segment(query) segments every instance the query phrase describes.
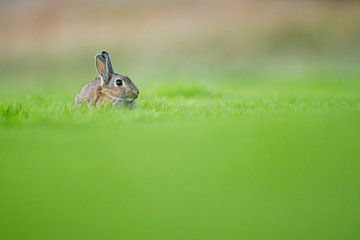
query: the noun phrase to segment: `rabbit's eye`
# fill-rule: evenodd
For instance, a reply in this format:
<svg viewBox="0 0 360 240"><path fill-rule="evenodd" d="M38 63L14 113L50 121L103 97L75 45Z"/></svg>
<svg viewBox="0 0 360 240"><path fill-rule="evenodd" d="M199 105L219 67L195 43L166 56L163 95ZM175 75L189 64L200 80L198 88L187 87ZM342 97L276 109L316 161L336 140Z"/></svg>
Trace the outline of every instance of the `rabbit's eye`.
<svg viewBox="0 0 360 240"><path fill-rule="evenodd" d="M116 80L116 85L118 86L122 86L123 85L123 81L121 79L117 79L119 80Z"/></svg>

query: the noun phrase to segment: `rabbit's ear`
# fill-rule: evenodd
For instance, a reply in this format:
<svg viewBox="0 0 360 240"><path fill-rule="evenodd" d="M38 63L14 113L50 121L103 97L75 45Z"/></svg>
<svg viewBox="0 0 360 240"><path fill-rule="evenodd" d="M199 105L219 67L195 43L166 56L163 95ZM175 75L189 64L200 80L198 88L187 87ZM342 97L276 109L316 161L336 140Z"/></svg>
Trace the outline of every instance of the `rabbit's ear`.
<svg viewBox="0 0 360 240"><path fill-rule="evenodd" d="M111 73L109 70L109 69L106 58L102 53L100 53L95 56L95 60L97 72L98 72L103 82L106 83L109 81L111 74Z"/></svg>
<svg viewBox="0 0 360 240"><path fill-rule="evenodd" d="M112 62L111 64L110 56L108 52L103 50L102 52L101 50L101 55L105 58L105 62L109 72L111 74L113 73Z"/></svg>

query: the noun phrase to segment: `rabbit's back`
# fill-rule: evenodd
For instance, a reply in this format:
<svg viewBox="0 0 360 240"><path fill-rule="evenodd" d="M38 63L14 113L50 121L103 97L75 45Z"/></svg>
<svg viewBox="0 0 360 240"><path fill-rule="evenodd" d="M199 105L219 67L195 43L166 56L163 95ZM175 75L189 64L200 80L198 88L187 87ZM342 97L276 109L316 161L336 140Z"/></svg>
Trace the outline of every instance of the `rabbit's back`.
<svg viewBox="0 0 360 240"><path fill-rule="evenodd" d="M75 105L77 105L77 106L83 103L90 104L96 104L97 101L99 97L99 90L101 87L101 80L98 76L98 78L94 79L84 86L76 96L75 99Z"/></svg>

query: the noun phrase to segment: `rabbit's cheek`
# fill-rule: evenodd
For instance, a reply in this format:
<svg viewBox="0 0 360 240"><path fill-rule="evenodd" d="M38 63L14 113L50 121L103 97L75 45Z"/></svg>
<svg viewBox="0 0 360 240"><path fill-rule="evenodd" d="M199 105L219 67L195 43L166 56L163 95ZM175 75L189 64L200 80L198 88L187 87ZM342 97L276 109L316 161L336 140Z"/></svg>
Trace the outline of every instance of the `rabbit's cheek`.
<svg viewBox="0 0 360 240"><path fill-rule="evenodd" d="M102 93L106 95L107 96L111 97L122 98L122 96L123 96L119 90L109 89L110 88L106 88L102 90Z"/></svg>
<svg viewBox="0 0 360 240"><path fill-rule="evenodd" d="M126 92L124 88L122 87L118 87L116 91L114 91L114 94L120 97L125 97L125 92Z"/></svg>

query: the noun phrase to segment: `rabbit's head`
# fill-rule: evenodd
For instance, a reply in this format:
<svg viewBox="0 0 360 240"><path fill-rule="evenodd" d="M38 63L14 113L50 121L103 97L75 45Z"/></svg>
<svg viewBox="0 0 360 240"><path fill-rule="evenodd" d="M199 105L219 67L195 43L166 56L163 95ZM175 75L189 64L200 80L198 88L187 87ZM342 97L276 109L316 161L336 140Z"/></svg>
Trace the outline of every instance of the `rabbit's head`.
<svg viewBox="0 0 360 240"><path fill-rule="evenodd" d="M101 51L100 53L96 54L95 58L96 68L99 75L101 79L101 94L107 96L113 104L126 104L131 103L139 96L139 91L135 84L131 81L129 77L113 72L113 70L109 54L105 51Z"/></svg>

